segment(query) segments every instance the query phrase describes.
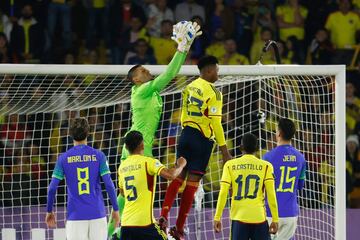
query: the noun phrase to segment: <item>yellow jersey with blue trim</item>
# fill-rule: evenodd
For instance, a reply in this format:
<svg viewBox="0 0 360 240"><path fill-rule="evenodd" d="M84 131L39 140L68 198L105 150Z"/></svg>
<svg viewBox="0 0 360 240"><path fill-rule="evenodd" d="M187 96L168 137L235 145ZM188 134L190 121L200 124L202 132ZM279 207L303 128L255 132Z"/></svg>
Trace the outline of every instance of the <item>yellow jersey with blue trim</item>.
<svg viewBox="0 0 360 240"><path fill-rule="evenodd" d="M165 168L159 160L141 155L130 155L124 162L123 160L118 170L119 180L119 188L123 191L125 199L125 204L123 213L121 219L121 225L130 227L139 226L141 227L148 226L156 222L153 215L153 207L157 176L160 174L161 170Z"/></svg>
<svg viewBox="0 0 360 240"><path fill-rule="evenodd" d="M231 186L233 190L232 193L230 213L230 219L247 223L261 223L266 221L265 196L266 194L274 222L278 222L278 209L275 188L273 166L269 162L259 159L253 155L245 154L242 157L227 161L224 166L221 181L221 187L218 199L216 211L214 219L219 221L226 203L227 196Z"/></svg>
<svg viewBox="0 0 360 240"><path fill-rule="evenodd" d="M197 129L207 138L211 139L215 138L219 146L222 146L226 144L225 140L224 133L221 123L222 111L222 93L218 90L217 90L213 84L201 78L198 78L186 86L182 93L182 106L181 121L182 127L188 126Z"/></svg>

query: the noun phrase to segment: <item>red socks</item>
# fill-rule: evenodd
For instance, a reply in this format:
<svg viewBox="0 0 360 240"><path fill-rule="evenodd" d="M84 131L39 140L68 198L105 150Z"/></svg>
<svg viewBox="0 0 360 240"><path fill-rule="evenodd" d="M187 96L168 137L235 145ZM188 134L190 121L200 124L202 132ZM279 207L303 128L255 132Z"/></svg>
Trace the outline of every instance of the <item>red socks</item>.
<svg viewBox="0 0 360 240"><path fill-rule="evenodd" d="M161 215L167 219L168 219L168 214L177 195L178 191L181 186L183 182L183 180L178 178L175 178L170 184L167 189L165 197L162 208Z"/></svg>
<svg viewBox="0 0 360 240"><path fill-rule="evenodd" d="M184 225L189 212L190 212L195 195L196 192L199 184L199 182L194 182L188 181L184 190L182 194L180 206L177 220L176 225L177 230L181 232L183 232Z"/></svg>

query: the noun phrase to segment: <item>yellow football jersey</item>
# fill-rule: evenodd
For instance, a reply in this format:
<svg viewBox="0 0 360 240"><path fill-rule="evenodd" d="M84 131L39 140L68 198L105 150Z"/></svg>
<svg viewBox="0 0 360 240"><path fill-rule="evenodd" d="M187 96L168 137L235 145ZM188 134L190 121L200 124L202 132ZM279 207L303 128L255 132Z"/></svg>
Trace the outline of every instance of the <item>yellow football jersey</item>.
<svg viewBox="0 0 360 240"><path fill-rule="evenodd" d="M176 44L173 40L169 39L155 37L151 37L149 42L151 47L153 48L155 59L156 57L157 63L158 64L164 64L162 65L168 64L171 60L177 49Z"/></svg>
<svg viewBox="0 0 360 240"><path fill-rule="evenodd" d="M304 32L304 27L289 27L287 28L280 28L279 31L280 39L284 41L286 41L288 37L293 36L300 40L303 40L305 31ZM288 5L281 5L276 8L276 16L282 16L284 22L287 23L295 23L295 9ZM305 20L308 14L308 10L305 7L299 6L299 11L301 16L302 16Z"/></svg>
<svg viewBox="0 0 360 240"><path fill-rule="evenodd" d="M207 138L215 138L219 146L222 146L226 144L223 129L221 124L222 108L222 93L215 88L213 84L201 78L198 78L186 86L182 93L182 106L181 121L182 127L189 126L193 128L197 129Z"/></svg>
<svg viewBox="0 0 360 240"><path fill-rule="evenodd" d="M238 53L234 53L230 58L228 58L224 55L220 58L219 59L219 63L223 65L249 65L249 61L247 57Z"/></svg>
<svg viewBox="0 0 360 240"><path fill-rule="evenodd" d="M271 210L274 222L278 222L278 212L274 182L273 166L269 162L259 159L253 155L245 154L242 157L227 161L224 166L221 182L221 188L217 205L215 217L215 220L220 220L223 209L226 203L227 194L231 185L232 191L230 215L231 220L235 220L247 223L260 223L266 221L265 196L265 191L268 199L269 206Z"/></svg>
<svg viewBox="0 0 360 240"><path fill-rule="evenodd" d="M225 49L224 44L223 42L219 42L217 43L212 44L204 51L206 51L206 55L210 55L214 56L219 59L219 58L225 54Z"/></svg>
<svg viewBox="0 0 360 240"><path fill-rule="evenodd" d="M341 49L346 48L350 48L356 44L356 33L360 28L360 19L357 13L353 12L349 12L345 15L339 11L332 13L328 16L327 23L326 21L325 28L331 32L330 37L331 35L331 41L337 48Z"/></svg>
<svg viewBox="0 0 360 240"><path fill-rule="evenodd" d="M160 161L156 159L139 155L130 155L124 162L123 160L118 170L119 178L119 187L124 191L125 203L124 210L121 219L121 226L147 226L156 222L153 215L153 206L156 183L156 177L164 167Z"/></svg>

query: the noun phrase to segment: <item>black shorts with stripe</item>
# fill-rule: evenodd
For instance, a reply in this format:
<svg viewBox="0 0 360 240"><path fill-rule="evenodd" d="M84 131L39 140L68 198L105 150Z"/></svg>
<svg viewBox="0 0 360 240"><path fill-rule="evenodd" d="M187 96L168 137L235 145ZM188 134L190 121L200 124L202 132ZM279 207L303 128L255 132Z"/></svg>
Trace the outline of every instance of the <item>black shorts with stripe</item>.
<svg viewBox="0 0 360 240"><path fill-rule="evenodd" d="M177 152L177 157L183 157L187 160L187 164L184 168L189 172L194 174L203 175L206 173L206 169L214 146L214 141L207 138L198 130L194 128L186 126L182 131L178 141Z"/></svg>
<svg viewBox="0 0 360 240"><path fill-rule="evenodd" d="M257 240L269 240L270 238L268 222L266 220L262 223L255 224L247 223L239 222L241 221L232 220L231 225L231 235L230 239L233 240L250 240L248 239Z"/></svg>
<svg viewBox="0 0 360 240"><path fill-rule="evenodd" d="M166 240L167 238L166 234L163 232L157 224L151 224L151 225L144 227L121 227L121 235L120 240Z"/></svg>

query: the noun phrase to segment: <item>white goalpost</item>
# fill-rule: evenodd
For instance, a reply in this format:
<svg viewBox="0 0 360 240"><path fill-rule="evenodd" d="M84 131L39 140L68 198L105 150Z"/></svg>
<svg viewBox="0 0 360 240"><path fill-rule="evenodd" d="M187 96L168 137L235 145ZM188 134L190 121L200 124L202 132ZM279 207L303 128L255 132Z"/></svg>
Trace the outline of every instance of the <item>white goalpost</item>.
<svg viewBox="0 0 360 240"><path fill-rule="evenodd" d="M127 71L133 66L125 65L29 65L1 64L0 69L0 235L0 240L49 239L64 240L64 225L66 217L66 193L63 183L58 190L55 209L58 224L57 229L46 229L45 221L47 188L57 156L72 146L72 141L68 136L69 120L78 116L87 117L91 128L91 135L88 140L90 145L103 151L108 158L113 180L117 182L116 170L120 163L122 138L131 125L130 101L131 83L126 80ZM295 121L298 131L292 144L304 154L308 164L305 187L299 194L300 214L295 239L346 239L345 176L345 66L336 65L326 66L300 65L259 65L255 66L220 66L220 79L214 84L223 94L223 125L228 145L234 156L239 156L241 135L250 131L258 136L260 145L259 157L276 145L274 135L277 118L288 117ZM222 172L221 153L215 148L192 210L189 215L186 226L188 239L228 239L230 230L229 200L223 215L224 232L217 234L213 231L212 226ZM172 81L161 94L163 99L163 112L155 140L153 151L154 157L170 167L175 161L177 137L181 128L179 122L181 91L187 83L197 78L198 72L196 66L184 65L177 78ZM163 179L159 179L157 186L154 208L156 217L158 217L168 183ZM154 76L161 74L167 66L146 66ZM177 199L170 213L170 225L175 224L178 208ZM104 193L105 203L109 206L108 196ZM285 180L284 187L290 183Z"/></svg>

